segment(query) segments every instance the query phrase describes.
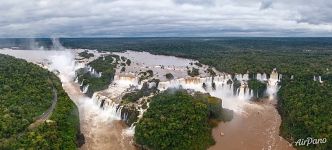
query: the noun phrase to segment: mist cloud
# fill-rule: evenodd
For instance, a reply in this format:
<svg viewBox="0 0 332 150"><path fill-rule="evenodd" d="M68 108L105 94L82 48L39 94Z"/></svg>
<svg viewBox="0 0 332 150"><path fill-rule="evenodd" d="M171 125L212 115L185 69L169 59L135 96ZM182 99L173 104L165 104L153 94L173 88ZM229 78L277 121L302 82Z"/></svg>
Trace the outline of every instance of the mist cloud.
<svg viewBox="0 0 332 150"><path fill-rule="evenodd" d="M0 0L0 37L112 37L141 36L332 36L332 1L326 0L253 0L249 1L245 0L159 0L113 0L109 1L105 0L74 0L70 1L62 0L36 0L27 2L23 0Z"/></svg>

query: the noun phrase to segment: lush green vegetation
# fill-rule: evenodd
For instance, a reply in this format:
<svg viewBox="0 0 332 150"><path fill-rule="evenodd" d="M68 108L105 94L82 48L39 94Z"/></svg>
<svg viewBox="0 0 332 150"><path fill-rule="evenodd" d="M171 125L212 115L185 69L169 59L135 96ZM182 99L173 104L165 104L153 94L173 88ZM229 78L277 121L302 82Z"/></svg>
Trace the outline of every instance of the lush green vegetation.
<svg viewBox="0 0 332 150"><path fill-rule="evenodd" d="M194 77L199 75L199 69L194 67L192 69L188 69L187 73L188 73L189 76Z"/></svg>
<svg viewBox="0 0 332 150"><path fill-rule="evenodd" d="M76 149L78 143L76 141L76 136L79 135L79 121L77 108L64 91L60 81L54 74L31 63L8 56L0 55L0 116L0 149ZM52 92L52 88L57 88L57 103L55 109L52 114L49 121L42 124L34 128L28 128L29 125L34 122L36 117L42 114L50 107L53 97Z"/></svg>
<svg viewBox="0 0 332 150"><path fill-rule="evenodd" d="M174 79L174 78L173 74L169 73L168 73L165 75L166 79L170 80Z"/></svg>
<svg viewBox="0 0 332 150"><path fill-rule="evenodd" d="M195 65L200 67L204 66L200 63L198 62L195 62Z"/></svg>
<svg viewBox="0 0 332 150"><path fill-rule="evenodd" d="M124 103L135 102L141 98L145 96L148 96L152 94L152 93L156 93L158 91L157 88L158 87L153 87L149 88L149 85L146 81L144 84L143 82L142 88L138 90L132 91L134 92L126 93L122 98L122 102Z"/></svg>
<svg viewBox="0 0 332 150"><path fill-rule="evenodd" d="M214 77L215 75L216 77L216 74L214 70L210 67L207 69L207 71L210 75Z"/></svg>
<svg viewBox="0 0 332 150"><path fill-rule="evenodd" d="M214 125L215 120L222 120L222 115L221 100L204 94L196 94L192 96L185 91L179 91L169 90L165 92L152 97L149 109L147 111L137 125L135 131L135 142L145 148L156 149L161 149L159 150L168 149L205 149L215 143L211 135L211 130Z"/></svg>
<svg viewBox="0 0 332 150"><path fill-rule="evenodd" d="M144 72L140 72L139 75L139 81L137 82L141 83L141 81L148 79L152 77L153 77L153 71L152 70L148 70Z"/></svg>
<svg viewBox="0 0 332 150"><path fill-rule="evenodd" d="M129 59L128 58L126 62L127 66L130 66L131 64L131 60Z"/></svg>
<svg viewBox="0 0 332 150"><path fill-rule="evenodd" d="M80 55L78 56L88 59L95 56L94 55L93 53L88 53L88 51L84 51L78 54Z"/></svg>
<svg viewBox="0 0 332 150"><path fill-rule="evenodd" d="M125 72L126 68L125 70L125 67L122 67L120 71L121 72Z"/></svg>
<svg viewBox="0 0 332 150"><path fill-rule="evenodd" d="M316 82L312 80L312 75L307 77L298 77L293 80L285 79L282 83L281 89L278 93L279 99L278 103L279 111L283 120L281 126L281 135L287 139L291 141L295 142L300 139L307 139L307 137L317 138L326 138L328 143L322 144L312 144L308 146L302 146L296 148L309 150L314 149L323 150L332 149L332 118L331 120L332 112L332 89L332 75L328 78L324 78L325 80L323 84Z"/></svg>
<svg viewBox="0 0 332 150"><path fill-rule="evenodd" d="M89 85L89 88L86 94L91 97L92 96L94 92L102 90L107 88L108 86L112 81L114 77L115 73L115 68L117 63L112 64L113 60L113 56L116 60L117 59L119 58L117 56L109 55L110 56L105 56L105 60L103 57L101 57L93 61L88 64L98 72L102 72L102 76L101 77L97 77L84 69L81 69L77 71L78 79L80 83L83 81L83 84L82 89L84 85Z"/></svg>

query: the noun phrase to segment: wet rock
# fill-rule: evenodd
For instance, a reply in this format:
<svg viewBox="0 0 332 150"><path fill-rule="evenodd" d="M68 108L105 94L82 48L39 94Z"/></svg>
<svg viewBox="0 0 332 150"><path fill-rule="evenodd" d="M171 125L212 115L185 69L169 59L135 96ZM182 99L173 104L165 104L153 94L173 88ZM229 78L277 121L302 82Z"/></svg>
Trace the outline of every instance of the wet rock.
<svg viewBox="0 0 332 150"><path fill-rule="evenodd" d="M222 132L220 132L220 136L224 136L224 133Z"/></svg>
<svg viewBox="0 0 332 150"><path fill-rule="evenodd" d="M79 131L76 136L76 143L77 147L80 147L85 144L85 139L84 134Z"/></svg>

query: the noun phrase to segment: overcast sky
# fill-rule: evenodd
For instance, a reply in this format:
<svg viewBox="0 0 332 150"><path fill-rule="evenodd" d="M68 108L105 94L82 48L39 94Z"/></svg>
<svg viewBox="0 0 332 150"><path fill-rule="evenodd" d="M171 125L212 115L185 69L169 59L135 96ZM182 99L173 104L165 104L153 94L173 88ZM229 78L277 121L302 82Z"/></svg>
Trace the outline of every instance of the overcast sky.
<svg viewBox="0 0 332 150"><path fill-rule="evenodd" d="M332 36L332 0L0 0L0 37L142 37L151 36L155 37L176 36Z"/></svg>

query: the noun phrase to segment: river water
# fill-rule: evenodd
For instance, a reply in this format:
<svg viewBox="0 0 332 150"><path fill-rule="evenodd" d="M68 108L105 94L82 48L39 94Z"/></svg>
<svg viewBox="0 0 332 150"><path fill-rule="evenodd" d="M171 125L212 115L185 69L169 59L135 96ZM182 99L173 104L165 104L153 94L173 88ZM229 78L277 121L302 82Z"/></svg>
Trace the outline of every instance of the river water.
<svg viewBox="0 0 332 150"><path fill-rule="evenodd" d="M63 84L64 89L79 108L80 118L81 131L85 137L85 144L80 149L87 150L101 150L105 149L124 150L130 150L135 148L131 143L131 139L123 135L123 129L128 128L122 121L118 120L112 116L110 116L110 112L102 110L95 104L94 104L93 100L85 96L79 89L79 85L73 82L70 82Z"/></svg>
<svg viewBox="0 0 332 150"><path fill-rule="evenodd" d="M276 100L270 100L266 99L264 102L258 103L254 106L252 105L243 107L244 113L235 113L233 119L229 122L223 123L219 123L218 127L214 128L212 132L214 138L217 143L208 149L211 150L218 150L222 149L231 150L291 150L295 149L283 138L279 136L279 128L281 121L280 116L275 108Z"/></svg>

